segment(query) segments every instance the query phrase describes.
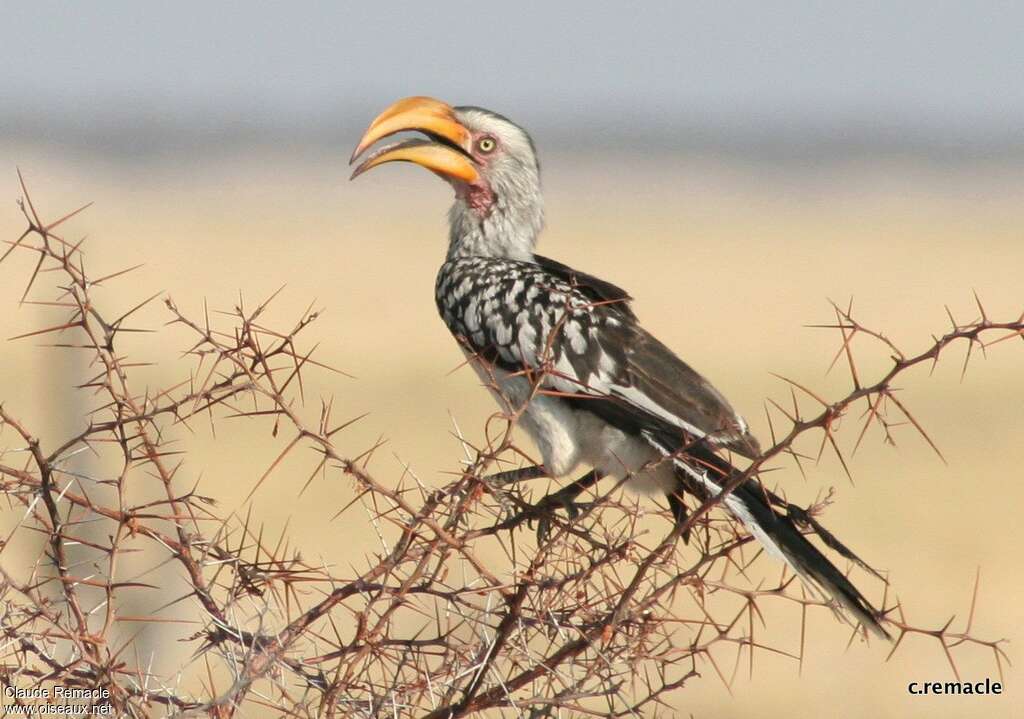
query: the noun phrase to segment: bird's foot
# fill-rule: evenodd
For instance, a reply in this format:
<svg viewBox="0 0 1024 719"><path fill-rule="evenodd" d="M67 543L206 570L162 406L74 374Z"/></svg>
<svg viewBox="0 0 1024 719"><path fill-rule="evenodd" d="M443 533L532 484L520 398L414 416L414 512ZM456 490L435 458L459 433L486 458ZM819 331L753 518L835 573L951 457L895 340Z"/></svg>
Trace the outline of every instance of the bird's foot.
<svg viewBox="0 0 1024 719"><path fill-rule="evenodd" d="M542 465L534 465L500 472L480 477L480 482L485 485L501 507L501 514L506 517L516 517L516 506L513 499L505 489L509 485L528 480L547 476L546 471ZM502 522L503 526L509 522Z"/></svg>
<svg viewBox="0 0 1024 719"><path fill-rule="evenodd" d="M563 488L546 496L537 502L528 506L505 523L509 528L513 528L525 522L531 529L533 521L537 521L537 535L538 543L544 543L550 534L557 510L565 510L569 523L575 521L582 511L592 506L591 502L577 502L578 495L601 479L597 471L592 471Z"/></svg>
<svg viewBox="0 0 1024 719"><path fill-rule="evenodd" d="M589 502L577 502L578 491L566 492L574 487L570 486L546 496L523 512L524 518L528 527L532 528L533 520L536 519L537 523L536 533L538 544L546 542L549 537L558 510L563 510L566 514L568 523L573 523L582 512L593 505Z"/></svg>

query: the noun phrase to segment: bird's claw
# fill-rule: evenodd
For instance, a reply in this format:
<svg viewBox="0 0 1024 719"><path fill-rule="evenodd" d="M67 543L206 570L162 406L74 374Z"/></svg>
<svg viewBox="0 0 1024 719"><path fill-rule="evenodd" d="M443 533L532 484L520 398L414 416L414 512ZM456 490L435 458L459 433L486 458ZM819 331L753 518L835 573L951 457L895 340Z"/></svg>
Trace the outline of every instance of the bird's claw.
<svg viewBox="0 0 1024 719"><path fill-rule="evenodd" d="M546 543L551 531L555 512L560 509L565 511L569 523L574 522L580 515L582 510L590 507L593 503L581 503L575 501L575 493L566 493L562 490L549 495L527 508L521 515L525 520L528 527L532 528L534 519L538 520L536 532L538 544Z"/></svg>
<svg viewBox="0 0 1024 719"><path fill-rule="evenodd" d="M510 516L500 524L502 528L512 530L524 523L532 529L534 520L538 522L537 531L538 544L545 542L550 533L555 511L562 508L566 513L569 523L574 521L581 515L581 509L592 507L593 503L575 501L581 492L594 485L602 476L593 470L576 481L546 496L534 504L528 504L516 499L522 508L519 512ZM547 474L542 466L538 466L509 471L489 476L489 480L506 483L527 478L536 478Z"/></svg>

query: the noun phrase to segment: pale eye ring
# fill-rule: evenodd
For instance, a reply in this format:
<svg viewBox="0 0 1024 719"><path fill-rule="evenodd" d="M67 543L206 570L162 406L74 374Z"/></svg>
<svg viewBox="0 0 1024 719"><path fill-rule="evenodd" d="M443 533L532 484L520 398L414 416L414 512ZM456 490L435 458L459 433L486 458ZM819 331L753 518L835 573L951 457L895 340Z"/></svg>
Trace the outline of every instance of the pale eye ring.
<svg viewBox="0 0 1024 719"><path fill-rule="evenodd" d="M496 140L492 137L488 136L484 136L477 141L477 150L483 154L489 154L495 150L497 145Z"/></svg>

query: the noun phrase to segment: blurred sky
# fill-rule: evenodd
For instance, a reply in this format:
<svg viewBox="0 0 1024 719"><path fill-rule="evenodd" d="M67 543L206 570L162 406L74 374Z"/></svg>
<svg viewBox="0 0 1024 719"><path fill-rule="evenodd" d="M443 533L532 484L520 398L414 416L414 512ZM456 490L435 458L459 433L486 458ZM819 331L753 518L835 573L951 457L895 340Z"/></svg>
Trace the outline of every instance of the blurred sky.
<svg viewBox="0 0 1024 719"><path fill-rule="evenodd" d="M916 0L904 2L753 2L602 4L584 2L289 3L211 2L139 3L126 0L74 4L35 0L3 3L0 31L0 133L17 141L68 144L129 156L179 150L183 145L289 141L298 144L347 144L375 110L407 94L431 94L453 102L486 106L505 113L534 131L579 143L635 142L641 150L709 148L713 151L798 153L808 144L848 151L907 151L936 156L994 159L1024 156L1024 4L1017 2L939 3Z"/></svg>

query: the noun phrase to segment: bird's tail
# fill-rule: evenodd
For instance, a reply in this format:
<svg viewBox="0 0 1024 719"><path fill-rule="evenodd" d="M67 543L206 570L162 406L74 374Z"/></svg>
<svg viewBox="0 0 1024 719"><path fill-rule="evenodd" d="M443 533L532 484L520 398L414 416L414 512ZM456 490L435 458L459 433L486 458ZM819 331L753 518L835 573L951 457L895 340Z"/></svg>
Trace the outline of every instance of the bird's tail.
<svg viewBox="0 0 1024 719"><path fill-rule="evenodd" d="M808 585L836 601L860 623L882 638L892 639L880 622L881 615L838 568L805 536L798 525L804 525L814 530L827 546L876 575L880 576L803 510L785 501L749 479L730 493L723 501L724 506L769 553L789 565ZM647 439L675 464L676 474L683 488L698 496L716 497L731 477L735 477L737 470L716 453L700 447L683 457L667 451L663 443ZM786 506L786 514L776 511L771 504ZM679 499L672 506L679 507ZM677 510L677 520L682 518Z"/></svg>

